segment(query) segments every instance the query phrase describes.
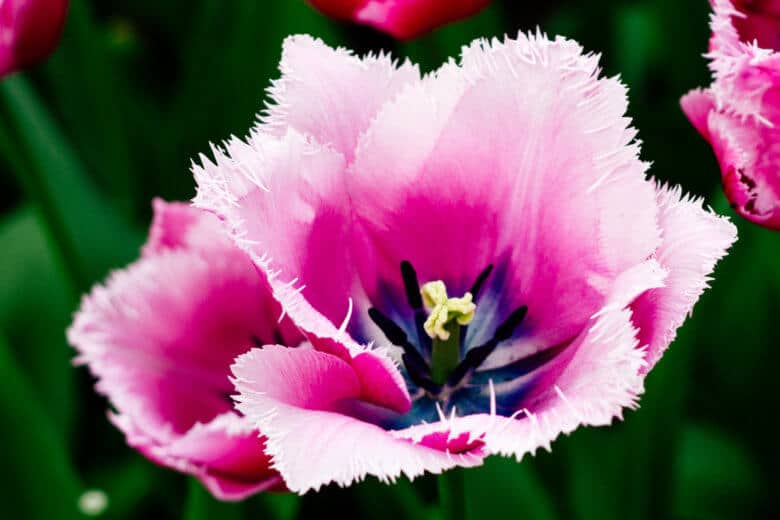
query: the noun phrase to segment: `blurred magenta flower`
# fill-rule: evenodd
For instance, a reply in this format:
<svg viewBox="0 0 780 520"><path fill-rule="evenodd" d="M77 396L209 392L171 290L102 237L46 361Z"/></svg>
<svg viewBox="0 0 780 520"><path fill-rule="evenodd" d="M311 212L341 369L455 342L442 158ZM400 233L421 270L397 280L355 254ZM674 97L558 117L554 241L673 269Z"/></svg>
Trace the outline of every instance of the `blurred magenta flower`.
<svg viewBox="0 0 780 520"><path fill-rule="evenodd" d="M368 25L400 39L409 39L419 36L445 24L463 19L473 15L489 4L491 0L308 0L311 4L328 16Z"/></svg>
<svg viewBox="0 0 780 520"><path fill-rule="evenodd" d="M68 0L0 0L0 77L10 73L30 66L46 58L54 49L60 37L67 13Z"/></svg>
<svg viewBox="0 0 780 520"><path fill-rule="evenodd" d="M250 421L234 411L229 368L235 357L255 344L278 343L295 346L303 339L287 320L279 323L280 307L271 296L267 283L244 254L228 241L215 217L186 205L155 200L155 218L141 258L126 269L112 274L105 286L98 286L84 299L67 336L79 352L78 363L86 364L98 379L97 390L107 396L116 411L109 416L124 433L128 443L156 463L195 475L218 499L237 500L260 490L285 488L277 472L269 467L269 458L262 453L264 443Z"/></svg>
<svg viewBox="0 0 780 520"><path fill-rule="evenodd" d="M780 107L780 6L780 0L713 0L712 33L708 58L715 79L707 90L693 90L681 99L682 108L694 126L711 145L721 168L724 190L734 209L746 219L771 229L780 229Z"/></svg>
<svg viewBox="0 0 780 520"><path fill-rule="evenodd" d="M379 55L362 59L302 35L285 41L280 80L270 90L274 101L246 140L232 139L193 171L199 187L195 205L214 211L227 222L235 239L266 274L287 315L304 331L311 345L297 350L271 344L240 356L234 368L239 410L267 436L266 450L289 489L302 493L334 481L343 486L372 474L384 480L478 464L490 453L523 457L582 424L606 425L637 404L646 372L657 362L705 287L714 265L735 239L735 228L678 190L649 182L627 111L626 91L616 78L599 78L599 59L568 39L520 35L515 39L473 42L460 59L421 79L417 67Z"/></svg>

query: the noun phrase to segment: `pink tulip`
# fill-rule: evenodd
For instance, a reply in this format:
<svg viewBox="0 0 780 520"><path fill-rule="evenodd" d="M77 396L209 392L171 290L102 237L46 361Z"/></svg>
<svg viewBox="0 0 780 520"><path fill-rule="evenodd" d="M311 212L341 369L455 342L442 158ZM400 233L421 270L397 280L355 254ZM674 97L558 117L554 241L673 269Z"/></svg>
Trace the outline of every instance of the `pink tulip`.
<svg viewBox="0 0 780 520"><path fill-rule="evenodd" d="M721 169L724 190L734 209L746 219L771 229L780 229L780 106L780 5L779 0L713 0L712 33L709 56L714 79L708 90L693 90L681 99L683 110L691 122L712 147Z"/></svg>
<svg viewBox="0 0 780 520"><path fill-rule="evenodd" d="M78 363L86 364L98 380L97 389L108 398L115 410L109 417L125 435L128 443L154 462L196 476L218 499L235 500L265 489L284 489L284 484L264 453L264 442L251 421L234 411L231 396L234 388L229 380L229 368L236 356L249 350L251 344L278 343L296 346L302 339L288 321L278 322L281 307L272 299L267 283L245 255L228 241L215 217L182 204L154 201L155 219L141 259L125 269L112 274L105 286L97 286L83 301L67 337L79 352Z"/></svg>
<svg viewBox="0 0 780 520"><path fill-rule="evenodd" d="M44 59L54 50L59 39L64 25L69 0L0 0L0 77L15 71L31 66Z"/></svg>
<svg viewBox="0 0 780 520"><path fill-rule="evenodd" d="M400 39L410 39L421 35L448 23L460 20L473 15L489 4L491 0L309 0L311 4L328 16L366 24Z"/></svg>
<svg viewBox="0 0 780 520"><path fill-rule="evenodd" d="M292 37L285 42L280 79L271 90L273 101L247 139L231 139L193 170L199 189L194 203L223 217L237 243L269 277L273 293L311 344L297 349L271 344L239 356L233 368L239 409L267 437L266 450L289 489L301 493L334 482L344 486L371 474L383 480L480 464L485 456L498 453L519 459L582 425L607 425L637 403L646 374L660 358L704 289L714 266L735 239L735 227L676 189L649 182L627 111L626 88L615 78L599 78L599 59L568 39L522 34L515 39L473 42L460 58L423 77L409 62L398 66L388 56L357 57L307 37Z"/></svg>

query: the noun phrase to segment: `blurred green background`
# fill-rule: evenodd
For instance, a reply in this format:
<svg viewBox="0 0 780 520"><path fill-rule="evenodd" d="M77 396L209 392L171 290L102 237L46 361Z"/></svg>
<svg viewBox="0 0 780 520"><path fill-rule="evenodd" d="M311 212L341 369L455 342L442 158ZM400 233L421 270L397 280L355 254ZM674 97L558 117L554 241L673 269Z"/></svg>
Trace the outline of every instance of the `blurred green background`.
<svg viewBox="0 0 780 520"><path fill-rule="evenodd" d="M61 46L47 64L0 82L0 400L2 467L0 491L0 518L84 518L76 503L87 489L101 489L109 499L102 518L271 519L315 518L327 514L377 518L436 518L436 485L428 478L386 487L372 480L349 489L332 488L308 496L261 495L239 505L216 503L193 480L152 465L125 445L121 436L106 420L107 402L95 394L86 369L73 369L64 331L82 293L113 269L134 260L149 224L152 196L184 200L195 194L188 164L210 142L245 133L262 105L264 89L275 76L283 36L303 32L364 52L381 48L417 60L429 71L475 37L491 37L536 28L578 39L587 49L603 53L605 74L620 74L630 88L631 113L644 143L643 158L653 162L652 174L704 197L720 212L730 212L720 192L718 167L708 147L689 126L677 105L685 91L710 82L703 57L709 33L707 0L497 1L479 16L403 45L371 30L329 21L299 0L91 0L73 0ZM780 356L772 327L780 313L780 236L739 221L740 240L717 270L716 279L669 352L648 378L642 407L611 428L581 429L521 464L497 458L466 474L468 518L506 517L528 519L757 518L780 511L780 495L772 492L780 455L776 424Z"/></svg>

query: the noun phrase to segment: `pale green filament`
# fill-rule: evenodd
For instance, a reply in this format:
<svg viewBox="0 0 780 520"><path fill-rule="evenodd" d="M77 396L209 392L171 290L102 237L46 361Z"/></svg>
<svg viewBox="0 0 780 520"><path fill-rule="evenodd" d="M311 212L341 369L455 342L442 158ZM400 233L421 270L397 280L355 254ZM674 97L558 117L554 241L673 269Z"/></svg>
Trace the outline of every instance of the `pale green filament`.
<svg viewBox="0 0 780 520"><path fill-rule="evenodd" d="M473 296L469 291L459 298L452 298L448 297L445 284L441 281L433 281L422 285L421 292L424 304L429 311L429 315L423 326L424 330L432 339L432 379L439 384L444 383L452 370L456 367L460 360L460 327L466 325L472 321L476 307L472 300Z"/></svg>

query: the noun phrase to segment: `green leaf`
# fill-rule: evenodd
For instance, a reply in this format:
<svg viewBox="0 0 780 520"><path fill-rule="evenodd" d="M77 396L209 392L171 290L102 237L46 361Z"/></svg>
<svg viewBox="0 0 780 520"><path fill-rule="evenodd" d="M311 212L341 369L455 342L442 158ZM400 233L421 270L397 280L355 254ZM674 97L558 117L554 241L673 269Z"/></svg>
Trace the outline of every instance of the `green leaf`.
<svg viewBox="0 0 780 520"><path fill-rule="evenodd" d="M713 428L697 425L690 425L684 431L677 461L675 512L680 518L706 519L755 518L761 516L756 509L756 504L766 490L759 468L749 451L728 435Z"/></svg>
<svg viewBox="0 0 780 520"><path fill-rule="evenodd" d="M209 520L213 519L226 520L240 520L244 517L241 505L237 503L221 502L213 498L200 482L193 478L189 478L189 482L188 493L183 515L184 520Z"/></svg>
<svg viewBox="0 0 780 520"><path fill-rule="evenodd" d="M400 48L401 55L409 58L420 65L424 71L436 70L451 57L458 58L462 47L479 38L501 37L505 33L502 7L495 3L490 5L477 15L455 23L447 25L420 38L403 44Z"/></svg>
<svg viewBox="0 0 780 520"><path fill-rule="evenodd" d="M91 281L103 276L109 268L126 263L135 256L142 236L120 218L100 195L89 180L76 156L31 88L21 76L5 78L0 85L0 108L7 116L1 120L6 123L0 129L0 150L8 157L20 156L12 160L13 171L29 198L40 212L75 287L81 290L86 289Z"/></svg>
<svg viewBox="0 0 780 520"><path fill-rule="evenodd" d="M528 520L545 520L557 518L553 500L535 472L532 460L527 457L521 464L512 458L494 456L488 458L483 466L465 471L466 519L495 518L522 518Z"/></svg>
<svg viewBox="0 0 780 520"><path fill-rule="evenodd" d="M301 502L300 497L292 493L263 493L252 500L260 501L265 510L269 511L270 517L276 520L294 520L297 516L300 509Z"/></svg>
<svg viewBox="0 0 780 520"><path fill-rule="evenodd" d="M0 224L0 278L0 328L7 331L9 343L16 347L19 366L35 385L33 389L37 398L64 439L70 436L76 409L75 390L75 372L71 366L72 350L66 345L64 331L70 320L71 307L68 286L61 273L37 218L28 207L5 217Z"/></svg>
<svg viewBox="0 0 780 520"><path fill-rule="evenodd" d="M654 6L646 4L631 4L620 7L615 13L614 28L615 44L612 46L616 53L611 56L624 81L632 88L632 96L636 98L640 97L648 76L657 65L663 56L664 44L662 40L664 20L660 19Z"/></svg>
<svg viewBox="0 0 780 520"><path fill-rule="evenodd" d="M383 483L374 478L370 478L357 485L354 491L357 504L360 509L362 517L388 520L400 518L412 520L423 520L430 519L430 509L418 498L414 485L406 478L400 478L393 484Z"/></svg>
<svg viewBox="0 0 780 520"><path fill-rule="evenodd" d="M679 443L687 395L686 384L691 352L689 341L680 337L646 378L646 390L640 400L640 408L635 411L624 411L624 421L616 420L608 427L581 427L568 438L559 440L555 447L559 454L565 454L569 478L569 499L571 512L576 518L591 519L655 518L668 516L673 489L669 476L674 466L675 448Z"/></svg>
<svg viewBox="0 0 780 520"><path fill-rule="evenodd" d="M0 413L3 418L4 427L0 429L0 443L3 447L3 469L10 478L5 478L0 493L4 518L58 519L79 518L77 499L80 493L80 484L67 454L64 440L52 423L38 401L33 386L25 376L5 338L0 335Z"/></svg>
<svg viewBox="0 0 780 520"><path fill-rule="evenodd" d="M48 79L52 86L53 97L67 124L68 136L100 186L112 195L112 202L121 206L124 213L128 212L135 196L136 188L131 167L126 111L132 109L131 100L126 83L118 81L117 64L108 57L108 32L94 20L90 8L85 0L71 0L65 30L57 50L47 64Z"/></svg>
<svg viewBox="0 0 780 520"><path fill-rule="evenodd" d="M175 125L166 136L165 149L159 153L163 159L160 169L177 173L161 178L160 193L177 198L192 197L194 185L188 172L191 158L208 151L208 142L219 142L233 134L245 135L263 106L264 91L270 84L270 79L279 76L278 67L284 38L290 34L308 33L321 38L332 47L341 43L332 23L303 1L275 2L205 0L199 3L188 39L183 46L181 87L166 119ZM156 131L160 121L152 121Z"/></svg>
<svg viewBox="0 0 780 520"><path fill-rule="evenodd" d="M170 470L155 466L138 454L128 452L129 458L120 460L114 460L96 473L85 476L84 480L90 488L105 493L107 504L104 515L112 519L129 519L138 518L138 511L154 494L161 494L163 487L161 481L161 475L170 476Z"/></svg>

